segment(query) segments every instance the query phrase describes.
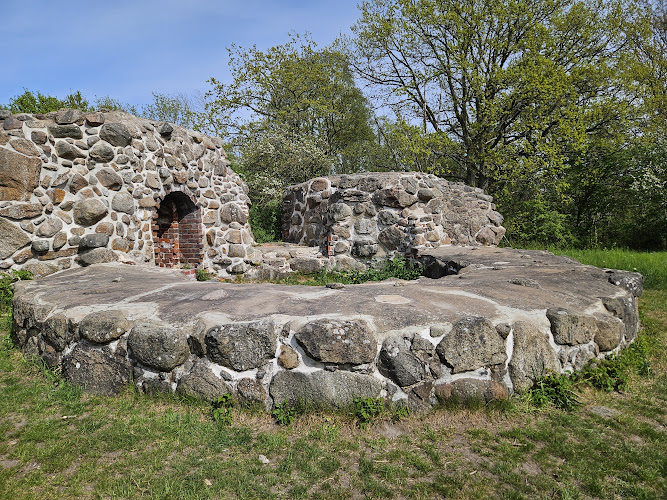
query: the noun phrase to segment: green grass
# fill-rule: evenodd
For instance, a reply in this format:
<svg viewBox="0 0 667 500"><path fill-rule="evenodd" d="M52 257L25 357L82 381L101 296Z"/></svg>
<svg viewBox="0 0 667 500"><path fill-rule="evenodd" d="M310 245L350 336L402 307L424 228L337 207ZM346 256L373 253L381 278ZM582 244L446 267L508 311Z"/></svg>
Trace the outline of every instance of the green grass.
<svg viewBox="0 0 667 500"><path fill-rule="evenodd" d="M555 249L549 248L549 250L558 255L566 255L575 259L582 263L599 267L640 272L644 277L644 285L646 289L667 289L667 252L644 252L621 249L613 249L609 250L597 249L580 250L572 249Z"/></svg>
<svg viewBox="0 0 667 500"><path fill-rule="evenodd" d="M630 356L649 356L651 371L645 374L631 369L623 392L599 390L582 384L575 387L581 407L572 411L528 405L518 397L498 406L448 405L424 415L405 415L395 423L390 413L377 412L372 401L361 401L356 410L333 412L317 411L297 414L289 426L278 425L269 414L232 408L231 425L216 424L211 417L211 406L168 396L142 396L130 388L116 397L90 396L62 381L59 375L25 359L4 333L0 340L0 498L320 498L324 499L371 498L534 498L585 499L632 498L659 499L667 497L667 372L667 290L647 290L640 301L642 352ZM602 405L619 412L617 416L602 419L590 409ZM260 454L269 459L268 465L259 461Z"/></svg>

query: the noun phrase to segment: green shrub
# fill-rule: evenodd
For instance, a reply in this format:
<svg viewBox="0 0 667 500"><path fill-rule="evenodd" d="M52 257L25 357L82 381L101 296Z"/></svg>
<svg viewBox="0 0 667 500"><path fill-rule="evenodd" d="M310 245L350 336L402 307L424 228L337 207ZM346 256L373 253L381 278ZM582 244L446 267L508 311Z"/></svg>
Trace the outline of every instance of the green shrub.
<svg viewBox="0 0 667 500"><path fill-rule="evenodd" d="M282 200L271 200L264 204L257 204L250 207L249 214L249 221L256 243L262 243L280 241L282 237L281 214Z"/></svg>
<svg viewBox="0 0 667 500"><path fill-rule="evenodd" d="M286 277L268 281L279 284L298 285L309 285L320 286L328 284L326 283L339 282L345 284L358 284L370 281L380 281L392 278L407 280L413 280L419 278L422 274L422 269L419 263L410 261L402 257L397 257L392 260L384 262L382 268L378 269L373 268L363 271L342 271L322 269L316 273L312 274L305 274L298 272L291 273Z"/></svg>
<svg viewBox="0 0 667 500"><path fill-rule="evenodd" d="M402 420L410 415L410 410L407 406L400 404L391 403L388 408L390 415L390 417L393 422L397 422Z"/></svg>
<svg viewBox="0 0 667 500"><path fill-rule="evenodd" d="M233 399L231 393L226 393L215 400L212 404L212 417L214 421L220 425L228 426L232 424L233 418L232 408L233 404Z"/></svg>
<svg viewBox="0 0 667 500"><path fill-rule="evenodd" d="M539 196L524 201L498 199L499 209L505 216L504 226L508 229L505 238L505 243L515 247L524 248L526 244L530 242L545 245L555 245L561 247L575 243L575 239L571 232L571 224L568 215L560 212Z"/></svg>
<svg viewBox="0 0 667 500"><path fill-rule="evenodd" d="M617 355L613 355L601 360L593 360L575 375L577 381L598 389L609 391L621 391L626 390L630 379L630 372L633 371L640 376L646 377L652 375L652 368L648 357L651 349L650 340L641 334L636 341Z"/></svg>

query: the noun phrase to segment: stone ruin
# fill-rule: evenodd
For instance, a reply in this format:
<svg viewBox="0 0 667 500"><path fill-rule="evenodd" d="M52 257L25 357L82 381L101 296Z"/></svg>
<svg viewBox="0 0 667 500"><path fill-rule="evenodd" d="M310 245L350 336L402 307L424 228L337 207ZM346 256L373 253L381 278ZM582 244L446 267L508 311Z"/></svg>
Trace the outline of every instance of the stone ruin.
<svg viewBox="0 0 667 500"><path fill-rule="evenodd" d="M230 168L220 140L170 124L141 119L123 112L82 113L75 110L64 110L44 115L10 115L5 109L0 111L0 269L26 269L41 277L71 267L114 261L150 262L162 267L210 269L224 277L243 273L248 270L254 242L248 219L247 185Z"/></svg>
<svg viewBox="0 0 667 500"><path fill-rule="evenodd" d="M314 179L288 188L283 199L283 240L307 246L319 247L323 254L343 262L351 257L364 262L371 262L375 259L387 259L398 255L416 257L419 251L446 245L498 245L506 231L501 225L503 218L496 210L491 197L480 189L449 182L434 175L412 172L373 172Z"/></svg>
<svg viewBox="0 0 667 500"><path fill-rule="evenodd" d="M616 352L633 341L638 331L637 299L643 286L640 274L599 269L544 252L482 247L445 247L428 250L423 255L427 274L443 277L331 287L321 287L249 283L192 282L175 270L161 269L153 265L110 263L68 270L38 280L18 282L14 294L14 336L26 355L38 356L72 383L94 393L114 394L132 381L143 392L177 392L211 400L229 392L240 402L268 408L285 400L325 406L348 406L355 397L383 397L418 411L451 397L489 401L529 387L542 375L580 370L588 361Z"/></svg>
<svg viewBox="0 0 667 500"><path fill-rule="evenodd" d="M288 188L283 199L284 241L296 243L302 248L256 248L249 222L247 185L231 170L220 140L167 123L138 118L123 112L82 113L71 109L41 115L13 114L0 109L0 269L26 269L41 277L67 268L117 260L150 263L169 268L203 268L225 278L243 274L249 277L272 277L293 271L313 272L321 268L361 268L396 255L415 256L421 250L449 244L496 245L504 234L501 215L495 209L491 197L473 188L420 173L370 173L320 178Z"/></svg>
<svg viewBox="0 0 667 500"><path fill-rule="evenodd" d="M38 356L50 367L60 369L67 380L92 392L112 395L131 381L143 391L177 391L211 400L230 391L239 401L265 406L303 399L326 406L349 405L355 396L384 397L422 410L447 397L494 399L528 387L543 374L580 370L588 361L617 351L632 342L638 330L637 298L642 290L642 275L595 268L544 252L495 248L504 233L502 217L484 192L421 173L368 173L315 179L288 189L284 196L283 231L289 243L256 247L248 222L248 201L246 184L231 170L219 140L166 123L140 119L122 112L87 113L63 110L45 115L12 115L0 110L0 269L28 269L44 278L15 285L13 335L26 354ZM311 273L323 268L360 269L397 255L416 258L424 265L424 278L332 287L194 282L182 275L203 267L224 276L270 277L297 270Z"/></svg>

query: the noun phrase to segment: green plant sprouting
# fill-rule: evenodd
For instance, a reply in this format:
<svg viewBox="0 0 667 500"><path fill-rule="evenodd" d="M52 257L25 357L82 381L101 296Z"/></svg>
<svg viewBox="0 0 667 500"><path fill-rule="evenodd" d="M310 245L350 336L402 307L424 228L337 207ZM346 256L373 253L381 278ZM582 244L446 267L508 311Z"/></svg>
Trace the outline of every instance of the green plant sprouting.
<svg viewBox="0 0 667 500"><path fill-rule="evenodd" d="M560 374L550 373L538 379L531 388L530 388L522 395L529 403L539 408L549 405L568 411L576 410L581 404L576 394L573 389L574 385L573 379L567 374Z"/></svg>
<svg viewBox="0 0 667 500"><path fill-rule="evenodd" d="M293 421L297 413L296 407L291 404L287 399L281 403L276 404L274 409L271 413L272 417L281 425L290 425Z"/></svg>
<svg viewBox="0 0 667 500"><path fill-rule="evenodd" d="M233 421L233 414L232 410L233 404L233 399L231 393L226 393L212 402L212 418L218 425L227 426L231 425Z"/></svg>
<svg viewBox="0 0 667 500"><path fill-rule="evenodd" d="M195 277L197 281L208 281L212 279L212 276L207 270L199 268L200 269L196 269L195 273Z"/></svg>

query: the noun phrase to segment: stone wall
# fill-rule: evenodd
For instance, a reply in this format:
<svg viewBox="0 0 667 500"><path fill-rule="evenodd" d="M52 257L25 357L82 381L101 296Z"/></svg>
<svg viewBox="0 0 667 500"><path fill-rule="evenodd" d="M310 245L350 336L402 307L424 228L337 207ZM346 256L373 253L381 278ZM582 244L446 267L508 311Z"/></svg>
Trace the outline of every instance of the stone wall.
<svg viewBox="0 0 667 500"><path fill-rule="evenodd" d="M367 262L375 258L390 258L395 255L415 255L418 251L443 245L497 245L506 231L501 225L503 218L496 210L491 198L480 189L446 181L433 175L414 172L386 172L382 173L367 173L319 178L288 188L283 199L283 240L320 248L322 253L342 261L351 257Z"/></svg>
<svg viewBox="0 0 667 500"><path fill-rule="evenodd" d="M69 267L116 260L154 262L167 267L202 267L226 275L242 273L248 269L254 241L248 222L247 186L231 169L220 140L170 124L141 119L123 112L97 112L84 114L75 110L64 110L44 115L12 114L0 109L0 269L28 269L40 277Z"/></svg>
<svg viewBox="0 0 667 500"><path fill-rule="evenodd" d="M544 374L579 370L589 361L618 351L635 339L638 327L637 300L643 287L641 274L599 269L545 252L485 247L446 247L430 250L427 254L443 268L459 269L458 274L432 279L327 287L294 286L269 284L191 283L176 272L146 265L130 266L112 263L69 270L40 280L17 282L14 299L14 336L26 354L40 356L48 366L61 369L65 379L92 392L110 394L120 390L131 381L144 392L177 391L212 400L230 391L241 402L270 406L287 400L334 406L348 406L356 396L385 398L404 402L414 409L427 408L443 397L495 399L528 387Z"/></svg>

